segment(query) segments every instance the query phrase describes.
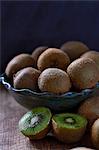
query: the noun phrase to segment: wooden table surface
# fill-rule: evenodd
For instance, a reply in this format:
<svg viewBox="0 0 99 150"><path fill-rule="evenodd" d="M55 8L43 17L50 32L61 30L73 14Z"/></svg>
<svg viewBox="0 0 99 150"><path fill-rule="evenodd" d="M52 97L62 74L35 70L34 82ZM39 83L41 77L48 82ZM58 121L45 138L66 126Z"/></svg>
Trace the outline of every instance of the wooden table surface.
<svg viewBox="0 0 99 150"><path fill-rule="evenodd" d="M18 122L19 120L22 116L24 114L28 111L27 110L21 106L15 101L13 97L9 95L9 94L5 89L0 86L0 150L68 150L71 148L78 146L84 146L92 148L92 145L89 137L91 136L87 134L86 134L81 141L75 144L71 145L64 144L56 140L54 137L50 136L50 135L45 138L41 140L35 141L31 141L27 138L25 137L19 132L18 127Z"/></svg>

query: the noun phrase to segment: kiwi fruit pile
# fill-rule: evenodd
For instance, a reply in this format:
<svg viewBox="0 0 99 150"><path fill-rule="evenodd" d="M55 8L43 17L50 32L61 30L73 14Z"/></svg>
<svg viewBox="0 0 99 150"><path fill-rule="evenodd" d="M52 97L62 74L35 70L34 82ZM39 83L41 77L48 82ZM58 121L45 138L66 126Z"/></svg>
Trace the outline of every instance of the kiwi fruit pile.
<svg viewBox="0 0 99 150"><path fill-rule="evenodd" d="M27 54L23 53L16 56L9 62L5 70L5 72L9 79L12 81L14 88L21 89L26 88L35 91L47 92L55 94L63 94L73 89L78 92L79 91L88 88L93 88L99 80L99 52L94 51L89 49L88 46L80 41L68 41L59 48L51 48L47 46L40 46L34 49L32 53L33 54Z"/></svg>
<svg viewBox="0 0 99 150"><path fill-rule="evenodd" d="M87 45L79 41L68 41L59 48L51 48L47 46L42 46L35 48L31 54L27 54L23 53L16 56L9 62L5 70L6 75L12 82L14 88L19 89L29 89L33 91L40 92L46 92L56 94L63 94L72 90L77 91L77 92L88 88L94 88L99 80L99 52L91 50ZM31 139L35 140L44 138L52 130L52 134L60 141L66 143L74 143L80 141L86 132L87 130L91 138L94 148L98 150L99 148L99 96L95 97L88 98L85 102L81 103L81 104L77 110L77 113L74 112L70 113L66 112L59 114L53 114L49 108L41 107L34 108L28 112L20 119L19 124L19 129L23 134ZM79 147L71 149L77 150L75 149L82 150L91 150L90 148L82 147Z"/></svg>

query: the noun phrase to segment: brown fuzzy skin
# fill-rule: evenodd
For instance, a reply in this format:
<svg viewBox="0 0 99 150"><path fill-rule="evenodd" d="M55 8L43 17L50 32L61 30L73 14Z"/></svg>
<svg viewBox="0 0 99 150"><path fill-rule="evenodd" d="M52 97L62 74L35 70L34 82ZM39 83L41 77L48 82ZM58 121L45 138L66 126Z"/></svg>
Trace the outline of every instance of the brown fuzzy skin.
<svg viewBox="0 0 99 150"><path fill-rule="evenodd" d="M88 88L93 88L96 84L97 83L99 78L98 69L96 63L92 60L88 58L80 58L74 61L68 66L67 71L67 72L71 79L73 85L76 89L80 90Z"/></svg>
<svg viewBox="0 0 99 150"><path fill-rule="evenodd" d="M85 102L82 103L78 110L78 113L83 116L87 118L88 119L89 127L91 127L94 121L98 118L99 118L99 96L95 96L95 97L88 98Z"/></svg>
<svg viewBox="0 0 99 150"><path fill-rule="evenodd" d="M15 73L22 69L26 67L33 66L34 65L34 61L32 57L30 56L32 55L26 54L21 54L16 56L8 63L8 64L5 71L6 75L10 78L12 78Z"/></svg>
<svg viewBox="0 0 99 150"><path fill-rule="evenodd" d="M43 71L44 69L49 68L59 68L63 70L67 70L66 69L70 62L70 60L67 54L60 50L61 49L53 48L49 48L41 54L38 59L37 65L39 70Z"/></svg>
<svg viewBox="0 0 99 150"><path fill-rule="evenodd" d="M91 60L95 61L96 65L97 63L98 70L99 68L99 52L94 51L91 51L84 53L81 57L93 59Z"/></svg>
<svg viewBox="0 0 99 150"><path fill-rule="evenodd" d="M69 77L66 72L60 69L54 68L49 68L45 70L44 70L40 75L38 79L38 85L40 90L42 91L46 91L50 93L61 94L66 92L70 90L71 86L70 80Z"/></svg>
<svg viewBox="0 0 99 150"><path fill-rule="evenodd" d="M42 53L49 47L46 46L40 46L35 49L34 50L32 53L32 56L34 60L34 64L37 69L37 62L38 58L41 54Z"/></svg>
<svg viewBox="0 0 99 150"><path fill-rule="evenodd" d="M93 149L85 147L76 147L71 149L69 150L93 150Z"/></svg>
<svg viewBox="0 0 99 150"><path fill-rule="evenodd" d="M92 126L92 128L91 135L93 144L97 150L99 150L99 117L94 123Z"/></svg>
<svg viewBox="0 0 99 150"><path fill-rule="evenodd" d="M52 124L53 132L55 136L58 140L63 142L66 143L73 143L77 142L81 139L85 132L86 128L86 126L76 129L68 129L60 128L57 123L53 120L53 117L52 120Z"/></svg>
<svg viewBox="0 0 99 150"><path fill-rule="evenodd" d="M65 43L61 46L61 48L60 49L67 53L69 55L71 62L76 59L80 57L83 53L87 52L89 49L85 44L79 41L69 41Z"/></svg>
<svg viewBox="0 0 99 150"><path fill-rule="evenodd" d="M32 90L37 89L37 87L38 83L37 85L39 74L40 76L40 71L38 71L38 70L31 67L26 67L28 68L25 68L19 71L14 77L14 82L13 80L14 86L14 88L20 89L27 88Z"/></svg>

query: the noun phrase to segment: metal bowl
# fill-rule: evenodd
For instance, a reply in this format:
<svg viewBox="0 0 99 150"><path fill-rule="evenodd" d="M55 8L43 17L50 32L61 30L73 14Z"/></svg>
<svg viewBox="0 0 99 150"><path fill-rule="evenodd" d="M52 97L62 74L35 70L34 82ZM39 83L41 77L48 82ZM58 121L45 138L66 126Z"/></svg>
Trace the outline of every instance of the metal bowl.
<svg viewBox="0 0 99 150"><path fill-rule="evenodd" d="M83 90L80 92L68 92L64 94L60 95L50 94L52 93L42 92L44 93L34 91L27 89L17 89L13 88L13 87L10 81L5 74L4 74L0 76L0 83L4 85L7 90L8 90L18 103L25 107L29 109L32 109L33 107L42 106L49 107L51 110L56 111L67 111L77 107L80 103L89 97L93 95L97 92L99 93L99 82L97 83L95 87L91 89L87 89Z"/></svg>

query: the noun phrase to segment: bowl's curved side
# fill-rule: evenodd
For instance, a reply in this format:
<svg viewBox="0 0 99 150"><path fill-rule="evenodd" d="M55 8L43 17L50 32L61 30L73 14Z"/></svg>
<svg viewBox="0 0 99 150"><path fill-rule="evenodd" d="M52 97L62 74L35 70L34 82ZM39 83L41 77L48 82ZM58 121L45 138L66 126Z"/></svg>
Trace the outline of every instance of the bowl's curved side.
<svg viewBox="0 0 99 150"><path fill-rule="evenodd" d="M75 97L75 99L71 97L70 99L70 97L68 98L63 97L63 98L58 97L54 98L56 97L43 96L39 96L39 97L34 95L34 96L21 94L17 92L10 90L9 91L11 94L15 99L18 103L25 107L29 109L33 109L31 108L41 106L49 107L51 110L56 111L65 111L63 110L67 111L71 109L76 107L77 105L88 97L89 97L89 95L85 95L81 96L81 95Z"/></svg>
<svg viewBox="0 0 99 150"><path fill-rule="evenodd" d="M79 93L73 92L68 92L64 94L60 95L51 94L46 92L42 93L38 93L30 90L28 89L23 89L19 90L12 87L7 78L5 74L0 77L0 81L8 90L18 103L25 107L29 109L32 109L33 107L42 106L49 107L51 109L55 111L65 111L63 110L67 111L73 108L74 108L83 101L90 96L91 96L92 93L93 95L98 88L98 92L99 90L99 82L94 89L87 89L83 90Z"/></svg>

